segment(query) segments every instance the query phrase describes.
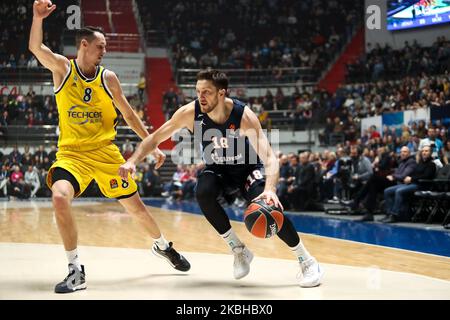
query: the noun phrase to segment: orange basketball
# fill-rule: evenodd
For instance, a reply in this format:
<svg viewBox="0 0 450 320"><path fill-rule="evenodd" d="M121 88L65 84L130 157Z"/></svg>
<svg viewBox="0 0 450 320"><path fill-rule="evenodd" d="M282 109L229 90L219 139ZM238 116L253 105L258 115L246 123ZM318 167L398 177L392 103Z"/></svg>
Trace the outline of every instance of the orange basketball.
<svg viewBox="0 0 450 320"><path fill-rule="evenodd" d="M255 236L261 238L269 238L277 234L282 227L284 219L284 216L281 209L273 205L269 205L263 200L259 200L251 203L247 208L244 214L244 222L248 230Z"/></svg>

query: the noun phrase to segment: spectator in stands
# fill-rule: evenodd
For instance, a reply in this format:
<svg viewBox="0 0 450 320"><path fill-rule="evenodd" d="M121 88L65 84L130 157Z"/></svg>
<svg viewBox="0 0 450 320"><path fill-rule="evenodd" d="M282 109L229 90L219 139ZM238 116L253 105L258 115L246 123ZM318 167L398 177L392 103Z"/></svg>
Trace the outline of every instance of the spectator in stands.
<svg viewBox="0 0 450 320"><path fill-rule="evenodd" d="M441 154L441 150L443 146L443 142L437 137L435 128L431 127L429 127L427 132L427 136L424 138L420 140L420 143L418 149L420 150L426 145L431 145L432 147L432 158L435 159L439 158L440 154Z"/></svg>
<svg viewBox="0 0 450 320"><path fill-rule="evenodd" d="M24 54L22 53L19 58L18 63L17 61L17 66L23 68L27 66L27 61Z"/></svg>
<svg viewBox="0 0 450 320"><path fill-rule="evenodd" d="M30 197L35 197L37 192L39 189L41 185L37 168L36 168L29 164L27 172L25 173L24 180L25 184L31 189L31 192Z"/></svg>
<svg viewBox="0 0 450 320"><path fill-rule="evenodd" d="M310 204L312 200L316 198L317 194L314 194L315 188L315 170L313 165L309 161L309 155L306 151L300 154L300 165L295 173L295 179L292 185L288 187L288 191L290 198L290 202L295 210L303 210L307 209Z"/></svg>
<svg viewBox="0 0 450 320"><path fill-rule="evenodd" d="M10 120L9 118L9 114L7 110L4 110L0 116L0 138L4 140L6 143L7 137L7 128L9 124Z"/></svg>
<svg viewBox="0 0 450 320"><path fill-rule="evenodd" d="M319 140L322 145L328 145L329 143L329 138L330 134L334 131L334 125L333 121L331 117L327 117L326 119L326 123L325 128L323 132L319 134Z"/></svg>
<svg viewBox="0 0 450 320"><path fill-rule="evenodd" d="M197 60L193 54L191 53L193 52L188 52L185 57L182 64L182 67L189 68L193 68L197 67Z"/></svg>
<svg viewBox="0 0 450 320"><path fill-rule="evenodd" d="M257 114L255 115L259 115L262 109L262 105L260 99L261 98L255 98L254 102L251 105L252 110Z"/></svg>
<svg viewBox="0 0 450 320"><path fill-rule="evenodd" d="M8 189L10 185L10 177L9 168L7 165L3 164L1 168L0 175L0 190L3 191L3 196L6 197L8 196Z"/></svg>
<svg viewBox="0 0 450 320"><path fill-rule="evenodd" d="M58 117L54 115L56 114L55 113L50 111L47 115L45 119L45 123L49 125L57 125L58 123Z"/></svg>
<svg viewBox="0 0 450 320"><path fill-rule="evenodd" d="M319 161L320 167L320 173L319 177L317 181L319 190L320 201L326 201L333 197L333 192L332 179L329 179L329 173L335 165L337 157L335 152L330 152L329 150L325 150L322 155Z"/></svg>
<svg viewBox="0 0 450 320"><path fill-rule="evenodd" d="M33 158L31 154L29 153L23 155L20 165L21 163L22 168L27 168L28 166L33 164Z"/></svg>
<svg viewBox="0 0 450 320"><path fill-rule="evenodd" d="M333 132L337 134L343 134L343 123L340 119L339 117L335 117L334 120L334 128Z"/></svg>
<svg viewBox="0 0 450 320"><path fill-rule="evenodd" d="M411 156L410 150L406 147L402 147L401 151L399 164L394 173L385 175L379 171L375 173L357 194L354 200L349 203L350 207L354 210L357 210L362 203L367 211L360 221L374 221L373 215L377 204L377 196L387 188L403 182L405 178L413 173L417 164L414 156ZM379 161L382 166L384 161L384 166L388 169L390 160Z"/></svg>
<svg viewBox="0 0 450 320"><path fill-rule="evenodd" d="M25 145L24 147L24 151L22 155L24 157L28 155L28 157L29 155L32 159L33 155L30 150L30 146L29 145Z"/></svg>
<svg viewBox="0 0 450 320"><path fill-rule="evenodd" d="M28 61L27 64L27 68L29 69L36 68L38 67L38 63L37 59L33 56L31 56Z"/></svg>
<svg viewBox="0 0 450 320"><path fill-rule="evenodd" d="M373 169L369 159L363 155L363 149L359 146L354 145L350 147L350 163L348 161L346 162L350 164L350 168L348 168L349 172L344 173L335 181L336 194L341 194L340 190L343 189L350 198L364 186L373 174ZM338 173L341 172L342 165L340 162L338 165ZM341 158L339 162L343 161L345 160Z"/></svg>
<svg viewBox="0 0 450 320"><path fill-rule="evenodd" d="M284 208L288 208L289 207L288 203L289 199L288 198L288 194L287 190L288 190L289 183L288 181L291 176L293 176L293 170L289 163L289 159L287 155L282 155L279 159L280 164L279 177L277 188L277 195L281 202Z"/></svg>
<svg viewBox="0 0 450 320"><path fill-rule="evenodd" d="M17 66L15 55L11 53L9 57L9 61L8 59L6 66L8 68L16 68Z"/></svg>
<svg viewBox="0 0 450 320"><path fill-rule="evenodd" d="M52 145L51 148L50 152L48 153L49 161L53 163L56 159L57 147L56 145Z"/></svg>
<svg viewBox="0 0 450 320"><path fill-rule="evenodd" d="M50 160L48 156L45 156L41 165L43 170L47 171L49 170L52 164L52 162L50 162Z"/></svg>
<svg viewBox="0 0 450 320"><path fill-rule="evenodd" d="M410 137L407 144L406 145L409 149L412 155L415 155L418 150L420 142L420 139L417 134L415 134L411 136Z"/></svg>
<svg viewBox="0 0 450 320"><path fill-rule="evenodd" d="M336 152L336 156L335 161L333 166L322 178L320 190L323 190L322 200L327 200L332 203L339 203L340 191L339 187L337 188L336 186L338 178L339 162L342 158L346 158L347 156L346 150L342 147L338 145Z"/></svg>
<svg viewBox="0 0 450 320"><path fill-rule="evenodd" d="M142 104L143 102L144 104L144 94L146 87L146 81L145 74L142 72L141 72L139 81L137 86L138 88L138 92L139 98Z"/></svg>
<svg viewBox="0 0 450 320"><path fill-rule="evenodd" d="M272 125L272 121L269 115L268 111L265 110L263 106L261 109L261 112L258 117L260 122L263 129L271 130Z"/></svg>
<svg viewBox="0 0 450 320"><path fill-rule="evenodd" d="M303 107L299 105L294 112L294 113L290 114L293 119L293 130L295 131L299 130L303 130L304 128L305 123L307 122L305 117L304 116L304 111L305 111Z"/></svg>
<svg viewBox="0 0 450 320"><path fill-rule="evenodd" d="M29 189L24 180L22 175L16 182L11 184L11 197L21 199L27 199L30 197L30 193Z"/></svg>
<svg viewBox="0 0 450 320"><path fill-rule="evenodd" d="M13 171L10 176L10 180L11 184L15 184L19 182L18 181L24 177L22 171L21 173L19 165L14 164L12 170L13 168Z"/></svg>
<svg viewBox="0 0 450 320"><path fill-rule="evenodd" d="M146 164L144 171L143 184L144 195L147 196L160 196L162 191L162 188L160 178L158 171L153 168L154 167L150 167L150 165Z"/></svg>
<svg viewBox="0 0 450 320"><path fill-rule="evenodd" d="M175 171L173 175L171 181L167 182L164 186L164 192L162 192L162 196L167 197L173 197L173 193L178 190L182 187L180 180L183 175L185 170L183 165L179 164L178 163L176 173Z"/></svg>
<svg viewBox="0 0 450 320"><path fill-rule="evenodd" d="M45 157L48 157L48 155L43 145L41 145L38 147L38 151L36 151L34 155L36 161L37 159L38 163L43 163Z"/></svg>
<svg viewBox="0 0 450 320"><path fill-rule="evenodd" d="M188 173L186 176L186 178L181 180L182 184L181 195L182 199L186 200L195 198L195 187L197 182L197 178L198 174L202 167L197 167L197 166L193 164L188 169Z"/></svg>
<svg viewBox="0 0 450 320"><path fill-rule="evenodd" d="M373 173L373 169L369 160L367 157L363 156L361 147L354 145L350 149L350 154L352 161L352 182L355 186L359 186L369 180Z"/></svg>
<svg viewBox="0 0 450 320"><path fill-rule="evenodd" d="M430 145L425 145L420 152L420 154L417 159L417 165L412 173L404 178L400 184L390 187L384 190L385 207L386 217L380 220L380 222L391 223L404 220L409 221L410 217L408 199L415 191L419 189L420 179L433 179L436 172L436 166L431 157L432 149Z"/></svg>
<svg viewBox="0 0 450 320"><path fill-rule="evenodd" d="M20 164L22 160L22 154L19 152L18 147L16 144L13 148L13 149L9 155L9 160L11 164Z"/></svg>
<svg viewBox="0 0 450 320"><path fill-rule="evenodd" d="M4 126L2 127L7 127L10 123L10 119L8 109L8 103L6 100L6 102L3 106L3 110L2 114L0 118L0 125ZM4 100L6 98L8 97L4 96Z"/></svg>
<svg viewBox="0 0 450 320"><path fill-rule="evenodd" d="M424 139L426 137L427 133L426 124L424 120L420 120L418 124L417 130L417 134L420 139Z"/></svg>
<svg viewBox="0 0 450 320"><path fill-rule="evenodd" d="M134 151L134 147L132 143L131 143L129 139L126 139L125 143L122 146L122 154L125 160L126 160L132 155Z"/></svg>
<svg viewBox="0 0 450 320"><path fill-rule="evenodd" d="M143 106L142 105L135 110L137 115L138 115L139 118L145 125L147 121L146 116L146 114ZM151 127L150 125L150 129L151 131Z"/></svg>
<svg viewBox="0 0 450 320"><path fill-rule="evenodd" d="M283 102L285 97L283 92L281 88L279 87L276 92L275 99L275 110L283 109L282 108Z"/></svg>
<svg viewBox="0 0 450 320"><path fill-rule="evenodd" d="M443 159L443 163L446 165L448 165L450 162L450 140L446 140L442 149L441 150L441 158Z"/></svg>

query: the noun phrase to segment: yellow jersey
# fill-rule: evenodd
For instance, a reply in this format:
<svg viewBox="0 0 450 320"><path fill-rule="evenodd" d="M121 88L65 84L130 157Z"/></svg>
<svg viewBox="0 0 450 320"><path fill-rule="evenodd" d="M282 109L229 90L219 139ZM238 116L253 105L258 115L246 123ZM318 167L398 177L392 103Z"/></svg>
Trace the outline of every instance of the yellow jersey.
<svg viewBox="0 0 450 320"><path fill-rule="evenodd" d="M76 60L70 60L70 69L64 79L60 87L55 90L56 102L59 115L59 127L60 131L58 145L60 150L86 151L96 149L111 143L115 138L118 118L113 101L113 97L106 84L105 77L107 70L103 66L98 66L94 77L90 79L83 75L77 64Z"/></svg>

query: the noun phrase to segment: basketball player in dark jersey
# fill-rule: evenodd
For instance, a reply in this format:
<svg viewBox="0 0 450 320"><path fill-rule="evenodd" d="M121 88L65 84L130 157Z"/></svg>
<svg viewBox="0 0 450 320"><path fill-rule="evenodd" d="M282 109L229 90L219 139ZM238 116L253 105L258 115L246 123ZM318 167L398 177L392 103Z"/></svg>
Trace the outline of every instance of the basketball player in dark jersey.
<svg viewBox="0 0 450 320"><path fill-rule="evenodd" d="M186 128L201 138L203 158L206 164L205 169L199 174L196 189L196 197L203 213L207 219L230 247L234 255L234 277L239 280L249 273L253 254L240 240L231 227L229 219L220 203L219 198L239 190L248 201L263 199L270 204L283 208L276 194L276 186L279 174L279 165L267 138L263 132L258 118L244 103L226 97L228 86L228 79L225 73L209 69L198 72L196 90L198 99L178 109L171 119L143 141L136 151L119 170L120 176L126 180L129 173L135 174L136 164L155 149L159 144L173 135L179 129ZM301 241L291 221L284 216L284 223L278 235L291 249L300 262L302 277L298 280L301 287L313 287L320 284L323 272L317 261L308 252Z"/></svg>

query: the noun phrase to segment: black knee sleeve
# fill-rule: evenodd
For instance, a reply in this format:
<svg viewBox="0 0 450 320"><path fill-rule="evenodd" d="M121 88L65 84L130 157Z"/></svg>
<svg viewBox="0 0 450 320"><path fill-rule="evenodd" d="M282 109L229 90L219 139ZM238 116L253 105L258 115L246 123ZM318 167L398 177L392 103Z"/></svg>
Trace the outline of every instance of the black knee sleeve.
<svg viewBox="0 0 450 320"><path fill-rule="evenodd" d="M284 216L284 220L283 225L281 229L278 233L278 237L290 247L295 247L299 243L300 239L297 232L294 227L290 219L285 215Z"/></svg>

